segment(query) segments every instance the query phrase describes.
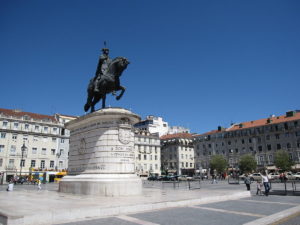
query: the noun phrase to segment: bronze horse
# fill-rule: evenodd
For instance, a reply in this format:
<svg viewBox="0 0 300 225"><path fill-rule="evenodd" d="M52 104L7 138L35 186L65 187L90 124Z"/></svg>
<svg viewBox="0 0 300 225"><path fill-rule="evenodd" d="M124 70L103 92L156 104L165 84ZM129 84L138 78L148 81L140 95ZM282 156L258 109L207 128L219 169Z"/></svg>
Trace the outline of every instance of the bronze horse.
<svg viewBox="0 0 300 225"><path fill-rule="evenodd" d="M84 107L85 112L87 112L91 107L91 112L95 112L95 104L99 102L102 98L102 108L106 108L105 107L106 94L113 93L114 95L115 91L117 91L121 90L121 93L115 98L118 100L121 98L125 91L125 87L121 86L120 83L120 75L121 77L123 71L127 68L127 66L130 62L124 57L117 57L108 65L108 69L106 73L102 75L101 76L99 84L99 92L94 92L94 79L91 79L88 86L87 90L88 94L87 101Z"/></svg>

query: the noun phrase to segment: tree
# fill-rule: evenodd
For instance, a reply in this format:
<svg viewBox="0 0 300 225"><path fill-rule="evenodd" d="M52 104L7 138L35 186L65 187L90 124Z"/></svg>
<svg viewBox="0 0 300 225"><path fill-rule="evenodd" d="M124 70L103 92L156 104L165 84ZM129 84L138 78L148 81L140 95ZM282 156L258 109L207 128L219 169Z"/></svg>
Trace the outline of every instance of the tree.
<svg viewBox="0 0 300 225"><path fill-rule="evenodd" d="M274 159L274 163L277 168L279 168L284 171L288 171L290 170L292 165L294 164L292 160L289 157L288 153L282 150L280 150L276 152L275 155Z"/></svg>
<svg viewBox="0 0 300 225"><path fill-rule="evenodd" d="M228 164L225 158L222 157L224 156L218 155L214 155L211 160L210 163L211 170L216 170L218 174L220 174L224 172L227 167Z"/></svg>
<svg viewBox="0 0 300 225"><path fill-rule="evenodd" d="M239 170L240 168L241 173L249 173L256 169L257 165L257 163L254 157L250 155L245 155L240 158L239 166Z"/></svg>

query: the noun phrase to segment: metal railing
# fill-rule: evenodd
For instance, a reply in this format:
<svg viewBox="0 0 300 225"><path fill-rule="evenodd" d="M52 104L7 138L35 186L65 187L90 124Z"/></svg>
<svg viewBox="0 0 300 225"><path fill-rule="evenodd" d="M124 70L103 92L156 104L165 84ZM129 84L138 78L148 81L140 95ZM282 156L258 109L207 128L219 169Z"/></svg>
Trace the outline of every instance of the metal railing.
<svg viewBox="0 0 300 225"><path fill-rule="evenodd" d="M300 180L283 180L277 179L275 180L271 180L269 181L271 190L269 193L269 194L276 195L291 195L300 196L300 190L297 190L297 185L300 186Z"/></svg>
<svg viewBox="0 0 300 225"><path fill-rule="evenodd" d="M167 189L186 189L190 190L199 189L201 188L201 184L200 180L195 180L177 181L178 180L170 181L154 181L144 180L143 183L144 187L147 188Z"/></svg>

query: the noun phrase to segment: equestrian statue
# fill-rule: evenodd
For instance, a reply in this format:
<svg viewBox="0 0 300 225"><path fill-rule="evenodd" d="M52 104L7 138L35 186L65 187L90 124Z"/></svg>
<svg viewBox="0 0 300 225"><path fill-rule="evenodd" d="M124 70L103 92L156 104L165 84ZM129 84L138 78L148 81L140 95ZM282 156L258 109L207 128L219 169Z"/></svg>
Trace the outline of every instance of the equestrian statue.
<svg viewBox="0 0 300 225"><path fill-rule="evenodd" d="M120 85L120 77L122 73L127 67L130 62L124 57L116 57L115 59L111 60L108 55L110 50L106 47L102 49L103 54L100 56L96 72L95 77L90 80L87 90L88 94L87 101L84 107L86 113L91 107L91 112L95 112L95 104L98 103L102 98L102 108L106 108L105 107L106 94L113 93L111 94L116 95L116 91L122 91L116 98L118 101L122 97L125 91L125 87ZM107 44L104 42L105 46Z"/></svg>

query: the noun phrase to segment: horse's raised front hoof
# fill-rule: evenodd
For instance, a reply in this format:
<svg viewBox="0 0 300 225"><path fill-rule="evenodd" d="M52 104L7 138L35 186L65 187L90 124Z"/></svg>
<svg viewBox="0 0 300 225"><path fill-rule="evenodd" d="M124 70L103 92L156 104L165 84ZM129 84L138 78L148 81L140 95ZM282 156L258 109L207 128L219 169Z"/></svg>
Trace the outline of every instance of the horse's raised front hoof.
<svg viewBox="0 0 300 225"><path fill-rule="evenodd" d="M116 100L120 100L120 98L122 97L118 96L117 95Z"/></svg>

